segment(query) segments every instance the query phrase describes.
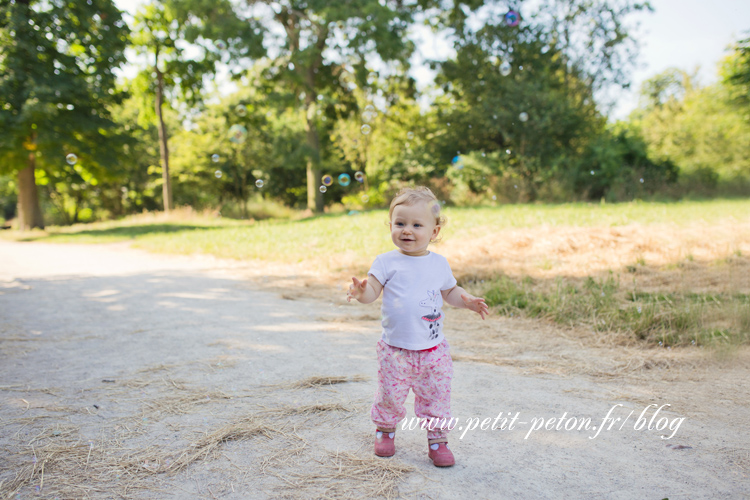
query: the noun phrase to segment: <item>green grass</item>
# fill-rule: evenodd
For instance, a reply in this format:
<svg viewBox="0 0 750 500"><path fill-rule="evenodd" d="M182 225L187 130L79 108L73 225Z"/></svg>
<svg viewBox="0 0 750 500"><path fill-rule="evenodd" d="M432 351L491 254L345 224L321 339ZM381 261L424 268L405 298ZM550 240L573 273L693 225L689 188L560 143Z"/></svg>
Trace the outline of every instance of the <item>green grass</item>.
<svg viewBox="0 0 750 500"><path fill-rule="evenodd" d="M503 314L547 319L569 327L587 325L599 332L613 332L635 340L666 347L692 345L710 345L718 342L743 343L750 341L750 295L745 294L652 292L642 292L622 286L618 278L611 273L608 277L598 280L591 277L575 281L558 278L553 284L538 283L528 277L517 281L504 276L484 284L480 288L489 305Z"/></svg>
<svg viewBox="0 0 750 500"><path fill-rule="evenodd" d="M252 223L228 219L196 219L184 221L149 223L135 223L131 220L76 226L72 228L54 227L44 231L1 236L15 239L67 243L104 243L131 240L138 246L152 251L175 253L206 253L221 257L240 259L260 259L287 262L315 261L323 257L331 258L338 254L357 254L369 261L373 256L393 248L387 226L387 210L375 210L352 215L342 214L318 216L299 220L265 220ZM447 224L442 233L444 239L467 239L505 228L551 226L616 226L637 223L645 225L663 223L680 225L702 221L709 222L730 218L747 220L750 209L750 200L715 200L671 203L639 202L616 204L509 205L477 208L446 208Z"/></svg>
<svg viewBox="0 0 750 500"><path fill-rule="evenodd" d="M446 210L449 222L446 231L456 226L457 231L473 233L475 228L482 229L487 226L495 228L523 228L543 226L576 226L581 227L602 226L606 227L621 226L636 223L648 225L665 223L679 225L693 224L702 221L707 223L728 218L747 220L750 213L750 200L713 200L709 201L691 201L667 203L651 202L636 202L612 204L596 204L586 203L530 205L505 205L497 207L469 208L464 209L450 208Z"/></svg>

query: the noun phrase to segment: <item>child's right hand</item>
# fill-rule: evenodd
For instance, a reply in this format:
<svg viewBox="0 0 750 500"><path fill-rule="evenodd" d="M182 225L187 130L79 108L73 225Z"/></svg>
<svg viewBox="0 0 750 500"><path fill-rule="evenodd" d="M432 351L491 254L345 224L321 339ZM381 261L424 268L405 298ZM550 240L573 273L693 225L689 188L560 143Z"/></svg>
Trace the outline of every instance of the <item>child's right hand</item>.
<svg viewBox="0 0 750 500"><path fill-rule="evenodd" d="M349 288L347 294L347 301L350 302L352 298L359 300L365 292L367 288L367 278L361 281L359 281L356 277L352 277L353 283L349 285Z"/></svg>

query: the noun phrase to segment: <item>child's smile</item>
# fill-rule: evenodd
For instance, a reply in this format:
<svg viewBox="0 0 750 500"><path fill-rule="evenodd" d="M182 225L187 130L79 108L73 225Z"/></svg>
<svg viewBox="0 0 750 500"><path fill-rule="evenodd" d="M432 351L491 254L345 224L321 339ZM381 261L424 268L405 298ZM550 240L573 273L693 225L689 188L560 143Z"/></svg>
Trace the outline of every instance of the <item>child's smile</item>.
<svg viewBox="0 0 750 500"><path fill-rule="evenodd" d="M428 245L439 233L440 227L436 225L435 217L432 213L427 203L421 202L412 205L399 205L394 208L390 224L393 242L403 254L414 256L426 255Z"/></svg>

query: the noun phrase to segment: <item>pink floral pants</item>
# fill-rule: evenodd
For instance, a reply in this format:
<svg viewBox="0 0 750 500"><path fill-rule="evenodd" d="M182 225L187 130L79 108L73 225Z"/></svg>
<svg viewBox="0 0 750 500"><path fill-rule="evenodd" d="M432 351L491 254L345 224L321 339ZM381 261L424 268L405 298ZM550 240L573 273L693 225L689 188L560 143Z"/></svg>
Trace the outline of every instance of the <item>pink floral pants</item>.
<svg viewBox="0 0 750 500"><path fill-rule="evenodd" d="M378 387L371 410L371 418L379 430L386 432L395 432L397 424L406 416L406 410L404 404L410 388L415 395L415 413L417 417L427 421L428 437L430 444L447 441L447 423L450 419L450 396L453 367L448 344L445 340L431 350L417 351L393 347L380 340L377 345L377 351L379 364L378 379ZM441 429L440 422L445 422Z"/></svg>

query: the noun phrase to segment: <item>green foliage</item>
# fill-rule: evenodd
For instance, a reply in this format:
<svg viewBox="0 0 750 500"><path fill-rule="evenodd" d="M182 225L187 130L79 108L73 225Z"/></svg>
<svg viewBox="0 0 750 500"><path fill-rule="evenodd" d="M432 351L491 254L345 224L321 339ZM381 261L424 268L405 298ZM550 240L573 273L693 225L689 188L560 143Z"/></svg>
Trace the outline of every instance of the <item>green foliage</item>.
<svg viewBox="0 0 750 500"><path fill-rule="evenodd" d="M736 43L733 49L733 53L725 59L720 72L724 83L729 90L732 101L740 106L744 117L746 121L750 122L750 37Z"/></svg>
<svg viewBox="0 0 750 500"><path fill-rule="evenodd" d="M0 175L0 217L4 222L14 218L16 214L17 197L15 183L11 175Z"/></svg>
<svg viewBox="0 0 750 500"><path fill-rule="evenodd" d="M718 190L730 193L744 188L746 194L750 185L750 125L743 118L741 109L731 102L731 93L725 84L720 83L705 87L697 87L693 82L693 77L682 71L671 69L644 83L642 90L641 107L630 117L633 124L641 133L648 146L648 154L657 161L671 161L678 167L683 189L706 195L714 194Z"/></svg>
<svg viewBox="0 0 750 500"><path fill-rule="evenodd" d="M254 1L241 5L228 0L153 0L142 5L130 40L146 67L116 92L111 68L122 62L127 30L113 4L103 0L72 6L56 0L47 2L12 2L0 14L0 168L9 173L27 165L29 152L37 158L37 178L47 215L60 224L114 217L157 208L163 195L154 99L159 74L165 84L164 110L176 204L221 210L224 215L251 217L249 205L271 199L293 207L310 207L310 190L316 203L359 210L386 206L394 193L405 184L426 184L450 205L472 206L530 201L625 200L722 192L740 194L750 189L750 174L747 93L747 41L740 41L722 69L723 83L703 88L693 85L690 75L674 70L655 77L643 86L641 108L628 123L607 124L603 111L609 86L625 86L637 46L631 21L634 13L650 10L649 4L623 0L556 0L536 6L522 1L512 6L523 15L518 27L503 22L508 5L479 0L447 4L430 0L407 3L375 0L286 2ZM421 22L454 44L455 57L430 63L438 75L436 85L421 96L407 70L415 48L411 30ZM349 173L353 182L346 188L334 183L323 196L318 191L322 174ZM227 96L212 83L221 64L234 80L237 91ZM229 140L232 125L244 126L248 133L242 142ZM63 162L66 152L76 152L79 162L71 166ZM361 185L352 178L357 170L367 174ZM5 204L13 203L13 194L0 195ZM509 75L500 70L504 62L512 66ZM360 132L366 120L371 133Z"/></svg>
<svg viewBox="0 0 750 500"><path fill-rule="evenodd" d="M605 81L623 85L629 64L623 56L635 47L626 20L631 13L648 7L644 4L625 2L560 0L544 4L535 12L522 12L524 19L518 26L508 26L497 6L487 6L486 19L479 27L460 16L454 24L456 31L456 56L448 61L433 63L439 70L438 83L445 95L435 105L441 138L433 144L433 160L438 161L437 172L446 172L454 156L472 153L470 163L480 167L447 174L460 190L454 200L463 204L467 199L488 196L505 200L564 199L599 196L610 189L611 180L603 182L582 176L603 161L598 151L609 138L604 119L595 102L594 92L604 87Z"/></svg>
<svg viewBox="0 0 750 500"><path fill-rule="evenodd" d="M272 3L272 10L260 8L255 10L275 29L268 32L284 33L278 52L262 75L263 81L276 88L288 89L287 95L277 101L291 108L304 110L307 149L306 154L306 185L308 208L320 211L324 204L324 198L318 191L318 180L322 173L340 165L337 149L330 139L336 121L346 119L358 110L354 89L365 89L367 101L372 93L378 92L379 79L369 66L376 61L385 62L393 68L393 73L406 74L409 58L415 47L406 35L415 14L437 3L431 0L423 0L417 3L387 2L376 0L360 0L356 2L332 2L317 0L308 2ZM326 200L332 200L334 196L328 195Z"/></svg>
<svg viewBox="0 0 750 500"><path fill-rule="evenodd" d="M174 157L174 173L180 183L181 189L177 199L196 208L219 207L230 202L239 207L238 215L244 218L249 217L245 207L249 199L260 196L274 197L290 205L301 203L299 189L304 181L304 164L302 160L304 140L299 112L288 112L277 115L277 110L255 89L248 89L224 100L218 105L210 106L198 117L192 130L182 132L173 138L178 145ZM240 136L229 135L233 127L243 127ZM262 188L255 185L258 180L263 182Z"/></svg>
<svg viewBox="0 0 750 500"><path fill-rule="evenodd" d="M155 0L142 6L135 16L134 32L131 38L133 47L148 58L149 67L141 73L138 89L140 95L150 96L143 108L144 113L153 112L154 78L152 72L155 67L164 74L166 87L171 91L171 100L173 104L180 102L193 106L199 105L203 102L205 84L215 72L219 63L227 64L232 71L236 71L251 60L265 54L262 43L263 26L256 19L240 16L228 0L175 0L159 1Z"/></svg>
<svg viewBox="0 0 750 500"><path fill-rule="evenodd" d="M65 154L73 152L105 168L114 161L116 149L111 147L112 127L108 106L120 98L114 91L115 77L112 70L125 61L124 52L128 31L119 11L111 0L93 0L89 2L66 2L58 0L24 2L14 0L4 4L0 12L0 138L0 170L11 172L27 167L29 153L36 156L37 164L51 170L65 168Z"/></svg>
<svg viewBox="0 0 750 500"><path fill-rule="evenodd" d="M656 160L649 155L648 148L638 129L631 124L621 122L610 126L594 140L570 177L573 191L585 198L593 200L604 199L611 201L620 201L651 197L663 191L677 180L677 166L668 158Z"/></svg>

